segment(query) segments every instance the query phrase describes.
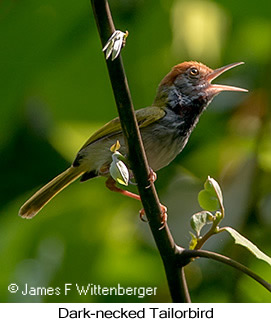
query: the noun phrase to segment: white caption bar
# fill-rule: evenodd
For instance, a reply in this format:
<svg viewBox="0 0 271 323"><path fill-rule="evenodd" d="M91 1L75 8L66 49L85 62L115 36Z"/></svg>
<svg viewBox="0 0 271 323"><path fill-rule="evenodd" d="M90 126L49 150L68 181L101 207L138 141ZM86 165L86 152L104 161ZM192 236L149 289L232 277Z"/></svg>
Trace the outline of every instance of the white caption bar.
<svg viewBox="0 0 271 323"><path fill-rule="evenodd" d="M270 304L207 304L203 303L197 304L173 304L169 303L165 304L157 303L130 303L126 304L116 303L111 304L109 303L52 303L48 304L38 303L2 303L0 306L0 320L5 323L14 322L40 323L47 322L67 322L81 320L88 322L163 322L181 322L185 321L202 322L236 322L240 321L248 323L249 322L266 321L266 318L270 317Z"/></svg>

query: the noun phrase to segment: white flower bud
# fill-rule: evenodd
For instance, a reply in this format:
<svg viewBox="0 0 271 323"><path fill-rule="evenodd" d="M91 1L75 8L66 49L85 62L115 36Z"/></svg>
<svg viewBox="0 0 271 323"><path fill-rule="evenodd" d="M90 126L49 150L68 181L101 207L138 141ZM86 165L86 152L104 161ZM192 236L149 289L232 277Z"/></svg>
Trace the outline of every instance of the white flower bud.
<svg viewBox="0 0 271 323"><path fill-rule="evenodd" d="M115 152L112 156L112 162L110 165L110 169L109 167L110 174L115 181L122 185L128 186L129 180L129 171L127 167L123 161L118 158L121 156L122 156L119 152Z"/></svg>
<svg viewBox="0 0 271 323"><path fill-rule="evenodd" d="M122 47L124 46L126 39L128 36L128 31L124 32L117 30L116 29L105 45L103 49L104 52L106 52L106 60L111 56L112 61L117 58L120 52Z"/></svg>

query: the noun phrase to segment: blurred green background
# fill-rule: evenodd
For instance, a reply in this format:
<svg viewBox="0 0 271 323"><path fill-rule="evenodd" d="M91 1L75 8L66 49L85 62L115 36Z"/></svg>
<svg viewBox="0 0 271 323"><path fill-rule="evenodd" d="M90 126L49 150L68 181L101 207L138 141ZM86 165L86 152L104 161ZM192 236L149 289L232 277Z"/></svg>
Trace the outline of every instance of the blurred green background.
<svg viewBox="0 0 271 323"><path fill-rule="evenodd" d="M69 166L77 151L94 130L117 115L116 109L94 19L89 1L2 0L0 4L0 88L1 100L0 121L1 181L0 192L0 302L169 302L170 298L162 265L148 226L139 220L138 212L141 207L139 203L105 189L103 177L82 184L77 181L60 194L31 221L17 217L19 207L38 188ZM168 222L177 243L187 248L190 238L189 217L199 210L197 195L209 174L221 184L225 199L226 217L223 224L232 226L255 243L262 250L271 256L271 126L270 103L271 75L271 1L195 0L111 0L110 4L116 27L130 34L122 54L135 107L140 108L151 104L159 82L172 66L185 60L199 60L213 68L243 60L246 64L226 73L218 82L249 88L249 93L224 93L216 98L202 117L187 146L171 165L159 172L156 184L161 201L168 207L169 217ZM251 279L221 264L199 259L187 267L188 284L193 302L269 302L271 298L269 293ZM67 283L86 285L92 283L104 286L158 286L157 296L140 299L136 297L80 296L73 290L69 295L35 296L8 293L7 286L15 282L22 288L26 282L31 286L62 287ZM224 233L209 240L205 248L230 256L246 265L267 280L271 282L271 271L268 265L256 259L241 247L233 245L231 238Z"/></svg>

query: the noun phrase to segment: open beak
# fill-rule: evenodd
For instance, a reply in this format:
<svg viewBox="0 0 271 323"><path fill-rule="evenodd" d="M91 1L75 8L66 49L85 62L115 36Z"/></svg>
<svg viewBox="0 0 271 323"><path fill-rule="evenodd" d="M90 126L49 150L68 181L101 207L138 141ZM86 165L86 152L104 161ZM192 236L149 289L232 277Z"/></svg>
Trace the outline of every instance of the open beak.
<svg viewBox="0 0 271 323"><path fill-rule="evenodd" d="M235 91L248 92L248 90L246 89L241 88L232 86L225 85L211 84L211 82L223 73L228 70L237 66L238 66L245 63L243 62L239 62L237 63L233 63L220 68L216 69L209 74L207 76L207 81L209 82L208 91L215 95L223 91Z"/></svg>

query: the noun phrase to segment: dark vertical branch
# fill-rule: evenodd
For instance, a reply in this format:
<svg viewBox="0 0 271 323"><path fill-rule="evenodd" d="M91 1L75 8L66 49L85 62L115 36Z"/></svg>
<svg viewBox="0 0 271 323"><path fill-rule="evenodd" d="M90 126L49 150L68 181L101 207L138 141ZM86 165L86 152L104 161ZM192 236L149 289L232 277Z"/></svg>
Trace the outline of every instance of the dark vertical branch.
<svg viewBox="0 0 271 323"><path fill-rule="evenodd" d="M151 230L164 264L169 287L173 302L184 302L188 300L184 295L183 288L186 286L185 277L176 264L175 253L175 244L167 225L162 230L158 230L161 226L161 213L159 200L153 183L149 183L149 168L136 119L129 89L121 57L120 55L115 61L108 60L106 61L109 74L121 123L122 129L128 150L128 154L139 192L146 215L148 219ZM103 47L115 29L107 0L91 0L92 7Z"/></svg>

